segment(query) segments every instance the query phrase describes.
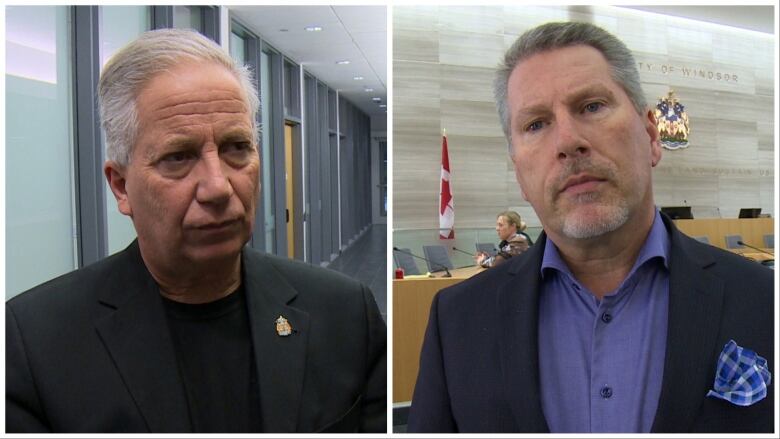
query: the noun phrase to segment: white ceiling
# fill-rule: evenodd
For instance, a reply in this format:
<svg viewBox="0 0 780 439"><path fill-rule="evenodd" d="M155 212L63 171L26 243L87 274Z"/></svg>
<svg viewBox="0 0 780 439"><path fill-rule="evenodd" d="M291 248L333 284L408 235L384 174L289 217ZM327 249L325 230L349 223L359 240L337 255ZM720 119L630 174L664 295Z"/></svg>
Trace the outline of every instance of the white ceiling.
<svg viewBox="0 0 780 439"><path fill-rule="evenodd" d="M774 33L774 6L739 5L725 6L706 5L708 6L620 6L627 8L703 21L772 34Z"/></svg>
<svg viewBox="0 0 780 439"><path fill-rule="evenodd" d="M305 69L369 115L384 115L386 110L373 101L374 96L380 98L382 104L387 104L387 12L385 6L228 6L230 14L271 45L294 61L303 65ZM322 31L312 32L304 30L309 26L320 26ZM336 64L342 60L350 60L348 65ZM373 92L366 92L365 88L372 88ZM354 77L363 77L355 81Z"/></svg>

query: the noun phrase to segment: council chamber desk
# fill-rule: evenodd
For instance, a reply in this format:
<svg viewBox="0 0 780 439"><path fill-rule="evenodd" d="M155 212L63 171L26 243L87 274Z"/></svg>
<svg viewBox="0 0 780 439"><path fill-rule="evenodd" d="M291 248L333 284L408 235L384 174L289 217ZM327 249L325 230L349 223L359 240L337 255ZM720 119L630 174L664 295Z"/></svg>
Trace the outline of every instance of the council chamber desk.
<svg viewBox="0 0 780 439"><path fill-rule="evenodd" d="M692 237L706 236L710 244L722 248L726 248L725 235L741 235L742 241L754 247L764 248L763 235L774 234L774 218L706 218L704 219L683 219L673 220L680 231Z"/></svg>
<svg viewBox="0 0 780 439"><path fill-rule="evenodd" d="M419 368L419 356L429 315L430 307L434 296L439 290L458 283L484 270L482 267L474 266L450 270L452 277L441 277L441 273L435 273L435 277L395 279L393 283L393 402L402 402L411 400Z"/></svg>

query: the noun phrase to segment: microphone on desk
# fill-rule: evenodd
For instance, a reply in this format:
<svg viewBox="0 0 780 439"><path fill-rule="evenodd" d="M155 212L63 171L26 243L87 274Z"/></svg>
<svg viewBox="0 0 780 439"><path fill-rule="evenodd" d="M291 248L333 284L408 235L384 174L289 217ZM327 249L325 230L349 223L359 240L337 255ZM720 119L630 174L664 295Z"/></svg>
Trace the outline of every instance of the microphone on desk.
<svg viewBox="0 0 780 439"><path fill-rule="evenodd" d="M758 252L770 255L774 257L774 254L770 252L761 249L747 244L742 241L737 241L738 244L758 251ZM774 259L770 259L762 261L761 260L760 264L771 268L774 268Z"/></svg>
<svg viewBox="0 0 780 439"><path fill-rule="evenodd" d="M453 250L466 254L473 257L476 256L476 255L463 250L459 249L455 247L453 247Z"/></svg>
<svg viewBox="0 0 780 439"><path fill-rule="evenodd" d="M441 277L452 277L452 276L447 267L441 264L423 257L415 255L410 252L405 251L400 249L397 247L393 247L393 250L396 251L424 260L429 263L433 265L441 267L441 268L447 273ZM440 270L435 270L438 271L442 271Z"/></svg>
<svg viewBox="0 0 780 439"><path fill-rule="evenodd" d="M759 252L767 254L774 256L774 254L772 253L750 245L742 241L737 241L737 244L756 250Z"/></svg>

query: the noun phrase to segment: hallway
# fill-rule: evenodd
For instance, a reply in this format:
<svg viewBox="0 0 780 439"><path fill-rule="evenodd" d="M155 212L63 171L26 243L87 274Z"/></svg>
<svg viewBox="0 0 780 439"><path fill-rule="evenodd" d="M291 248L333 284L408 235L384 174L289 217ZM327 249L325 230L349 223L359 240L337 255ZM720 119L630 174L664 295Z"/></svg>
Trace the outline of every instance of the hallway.
<svg viewBox="0 0 780 439"><path fill-rule="evenodd" d="M364 234L338 257L329 264L328 268L335 270L354 278L368 286L372 291L383 318L387 321L387 293L386 289L387 281L387 224L372 224Z"/></svg>

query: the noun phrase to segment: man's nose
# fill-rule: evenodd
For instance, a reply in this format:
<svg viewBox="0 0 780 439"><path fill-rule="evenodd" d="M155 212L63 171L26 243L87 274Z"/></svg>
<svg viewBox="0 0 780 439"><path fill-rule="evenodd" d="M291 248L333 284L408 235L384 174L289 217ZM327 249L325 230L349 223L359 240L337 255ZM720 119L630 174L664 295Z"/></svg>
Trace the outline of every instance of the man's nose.
<svg viewBox="0 0 780 439"><path fill-rule="evenodd" d="M555 131L555 149L558 159L562 160L575 158L579 158L586 156L590 153L590 145L582 134L581 128L573 116L567 112L562 112L556 115L554 127Z"/></svg>
<svg viewBox="0 0 780 439"><path fill-rule="evenodd" d="M224 171L223 166L227 166L222 163L217 152L203 155L201 165L201 173L199 177L196 193L196 198L198 202L212 204L223 204L227 202L233 194L233 189L231 184Z"/></svg>

